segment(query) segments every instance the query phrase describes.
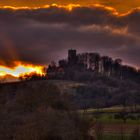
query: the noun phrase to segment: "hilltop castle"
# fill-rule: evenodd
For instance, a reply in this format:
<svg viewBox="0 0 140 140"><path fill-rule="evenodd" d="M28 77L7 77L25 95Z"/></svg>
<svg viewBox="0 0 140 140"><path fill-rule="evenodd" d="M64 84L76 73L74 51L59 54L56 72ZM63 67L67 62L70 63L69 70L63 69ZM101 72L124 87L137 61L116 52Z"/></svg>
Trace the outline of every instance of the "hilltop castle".
<svg viewBox="0 0 140 140"><path fill-rule="evenodd" d="M77 73L77 74L84 73L89 73L93 72L97 74L104 74L109 76L112 72L113 73L112 65L115 64L118 68L121 63L121 60L117 59L114 63L111 57L105 56L101 57L98 53L85 53L77 54L77 51L72 49L68 50L68 55L67 59L61 60L60 59L58 67L54 62L49 65L47 72L49 77L53 78L54 77L69 77L70 75L75 76L72 74Z"/></svg>

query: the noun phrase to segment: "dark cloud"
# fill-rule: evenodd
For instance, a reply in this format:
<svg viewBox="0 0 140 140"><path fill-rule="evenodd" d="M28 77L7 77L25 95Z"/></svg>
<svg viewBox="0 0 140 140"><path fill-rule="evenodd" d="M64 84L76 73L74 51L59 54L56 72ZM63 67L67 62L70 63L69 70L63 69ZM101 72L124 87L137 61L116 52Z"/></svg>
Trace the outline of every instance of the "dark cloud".
<svg viewBox="0 0 140 140"><path fill-rule="evenodd" d="M121 24L116 15L115 16L116 11L112 9L111 10L104 7L76 7L71 11L70 11L65 8L61 8L54 6L52 6L48 8L33 9L17 10L16 11L11 9L1 9L0 12L1 21L8 21L12 22L14 20L10 20L13 19L16 21L33 20L37 22L48 23L57 23L62 24L62 23L74 25L84 25L97 24L106 25L110 24L114 25L116 24L117 26Z"/></svg>
<svg viewBox="0 0 140 140"><path fill-rule="evenodd" d="M85 51L95 51L100 53L104 55L109 55L113 57L119 57L125 60L123 61L140 67L139 56L140 49L139 45L140 41L139 35L140 31L139 23L140 25L140 10L138 9L124 15L117 15L115 10L104 7L79 7L75 8L71 11L69 11L64 8L50 7L51 8L41 9L16 10L8 9L1 9L0 12L0 61L8 65L12 65L12 62L19 60L25 62L40 64L44 64L48 63L52 60L55 60L66 57L67 49L74 48L80 52Z"/></svg>

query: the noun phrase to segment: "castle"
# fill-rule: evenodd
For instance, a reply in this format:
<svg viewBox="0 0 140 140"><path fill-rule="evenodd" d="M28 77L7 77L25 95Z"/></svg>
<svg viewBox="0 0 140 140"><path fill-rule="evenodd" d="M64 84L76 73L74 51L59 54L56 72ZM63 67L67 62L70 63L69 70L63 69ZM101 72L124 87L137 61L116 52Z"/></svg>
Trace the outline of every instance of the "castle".
<svg viewBox="0 0 140 140"><path fill-rule="evenodd" d="M121 76L121 63L122 63L121 59L117 59L113 61L111 57L105 56L100 56L100 54L96 53L83 53L77 54L77 51L73 49L69 49L71 50L68 50L68 55L67 59L60 60L58 66L53 62L50 64L47 70L48 77L51 78L64 78L62 79L73 77L76 72L76 75L80 75L81 72L83 74L88 73L97 74L109 76L115 74L119 76Z"/></svg>

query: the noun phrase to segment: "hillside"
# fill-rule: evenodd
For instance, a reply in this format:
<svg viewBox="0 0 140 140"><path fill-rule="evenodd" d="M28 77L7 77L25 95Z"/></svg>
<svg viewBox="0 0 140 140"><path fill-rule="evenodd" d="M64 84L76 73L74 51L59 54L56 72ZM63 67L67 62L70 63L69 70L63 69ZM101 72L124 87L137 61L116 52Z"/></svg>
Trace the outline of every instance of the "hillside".
<svg viewBox="0 0 140 140"><path fill-rule="evenodd" d="M0 87L0 139L3 140L75 140L88 139L92 140L90 137L88 132L92 126L92 122L84 117L77 113L74 106L70 100L70 97L61 93L58 87L51 81L32 81L28 82L23 82L9 83L1 84Z"/></svg>
<svg viewBox="0 0 140 140"><path fill-rule="evenodd" d="M91 80L93 81L86 81L88 82L83 81L79 81L49 80L30 81L10 83L1 84L0 87L0 92L1 100L8 97L8 100L14 99L16 95L17 94L24 89L25 90L29 87L35 88L39 91L41 86L43 86L44 90L47 90L47 85L51 83L55 85L59 88L61 92L71 95L72 99L75 103L78 108L102 108L119 105L128 106L135 106L135 107L140 104L140 90L139 83L134 82L129 80L121 80L112 78L102 77L93 77L95 78Z"/></svg>
<svg viewBox="0 0 140 140"><path fill-rule="evenodd" d="M0 85L0 138L6 140L28 140L33 140L35 139L40 140L45 139L50 140L54 140L58 139L63 140L82 140L94 140L92 136L94 135L98 135L98 132L94 134L92 133L99 127L101 122L104 127L104 135L109 135L122 130L117 127L122 126L122 122L123 118L120 116L122 111L124 112L123 108L129 108L129 113L134 112L134 115L129 114L129 117L133 118L137 115L139 111L140 99L139 84L129 81L119 81L119 80L102 77L94 77L94 80L89 82L68 81L60 80L40 80L9 83L4 83ZM125 124L126 127L130 126L130 129L123 132L126 133L135 131L137 121L130 120L130 124ZM124 106L120 108L107 108L115 105ZM102 110L103 114L98 114L99 108L103 108ZM79 112L79 109L82 110L88 109L86 115L84 112L86 111ZM100 122L98 125L97 120L97 115ZM113 127L114 129L110 131L110 127ZM118 126L116 126L116 122L119 122ZM89 130L91 133L89 137ZM97 126L94 126L97 122ZM112 122L110 125L110 121Z"/></svg>
<svg viewBox="0 0 140 140"><path fill-rule="evenodd" d="M113 78L103 77L93 77L95 78L91 81L86 83L85 85L74 88L76 89L75 100L81 108L98 108L114 106L118 105L127 106L135 106L135 107L140 104L140 90L139 83L133 81L127 80L121 80Z"/></svg>

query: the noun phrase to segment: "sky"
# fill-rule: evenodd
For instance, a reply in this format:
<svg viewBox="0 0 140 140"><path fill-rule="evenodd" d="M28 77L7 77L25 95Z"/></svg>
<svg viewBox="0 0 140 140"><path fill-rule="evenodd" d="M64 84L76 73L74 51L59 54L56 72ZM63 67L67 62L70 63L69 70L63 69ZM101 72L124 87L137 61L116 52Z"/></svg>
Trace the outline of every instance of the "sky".
<svg viewBox="0 0 140 140"><path fill-rule="evenodd" d="M140 23L140 0L124 0L122 3L122 0L87 0L85 3L85 0L58 0L60 1L52 0L1 0L0 4L0 65L13 66L15 61L19 61L23 62L36 64L40 64L44 65L49 63L53 60L57 61L58 59L65 58L67 54L67 50L71 48L76 49L80 52L84 52L88 51L93 52L98 52L102 55L108 55L114 58L121 58L125 64L133 65L140 68Z"/></svg>
<svg viewBox="0 0 140 140"><path fill-rule="evenodd" d="M85 0L87 1L83 0L1 0L0 2L0 6L6 6L6 5L10 6L14 6L18 7L18 6L22 7L23 6L34 7L38 6L41 7L45 5L50 4L56 3L57 4L66 5L71 3L76 4L84 5L101 4L107 6L113 7L118 10L117 11L122 13L125 12L126 12L132 9L132 8L136 8L136 7L140 6L140 0Z"/></svg>

